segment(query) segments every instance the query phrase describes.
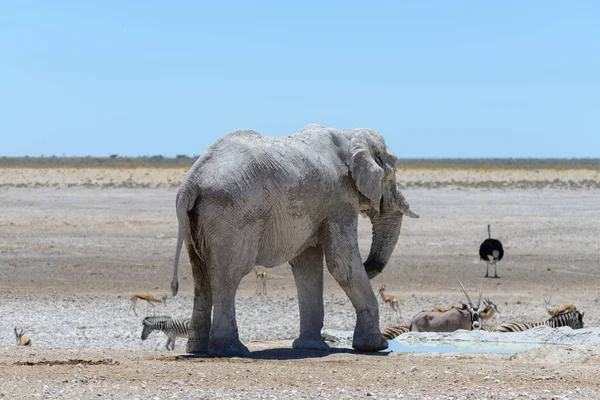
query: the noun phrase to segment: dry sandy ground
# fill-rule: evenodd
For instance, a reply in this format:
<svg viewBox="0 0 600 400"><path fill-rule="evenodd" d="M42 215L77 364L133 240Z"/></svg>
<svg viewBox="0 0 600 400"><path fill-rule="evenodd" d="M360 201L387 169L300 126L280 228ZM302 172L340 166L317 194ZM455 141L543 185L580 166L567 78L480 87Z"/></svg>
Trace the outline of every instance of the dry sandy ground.
<svg viewBox="0 0 600 400"><path fill-rule="evenodd" d="M13 398L197 398L364 398L598 398L600 357L596 348L581 346L543 348L513 355L483 354L408 354L368 355L340 351L326 356L290 351L290 341L250 343L253 359L211 359L177 360L173 354L133 351L62 350L33 347L0 346L0 397ZM399 244L386 271L372 283L375 288L383 282L409 311L422 304L423 308L463 299L454 280L457 276L473 291L485 268L477 258L477 248L487 234L486 225L491 222L493 235L504 242L507 257L499 264L500 279L485 279L485 293L509 313L535 321L544 316L543 300L550 298L558 305L573 303L586 313L586 325L600 326L600 315L596 310L600 297L600 190L591 189L521 189L508 183L503 190L477 189L459 184L435 189L436 182L448 180L443 171L434 171L422 187L409 187L403 192L423 218L405 221ZM0 301L9 301L20 296L46 296L127 295L136 290L168 294L176 231L174 204L175 187L182 174L168 178L147 172L148 189L121 183L110 189L76 182L87 170L75 169L55 179L59 184L37 185L11 178L14 169L0 171ZM292 276L287 265L269 270L269 296L287 296L296 293ZM181 291L188 296L193 292L186 256L182 258ZM370 238L369 221L361 219L360 240L362 254L368 250ZM252 296L255 282L249 275L241 284L239 296ZM344 296L337 285L326 273L326 295ZM500 182L517 182L523 179L504 171ZM464 179L485 181L489 177L472 173ZM113 182L126 182L130 176L113 178ZM593 170L584 179L598 180Z"/></svg>
<svg viewBox="0 0 600 400"><path fill-rule="evenodd" d="M557 168L499 169L482 168L478 169L440 168L430 169L417 167L398 169L399 184L408 187L421 187L432 188L452 186L483 188L505 188L509 187L526 188L541 188L546 187L579 189L580 188L600 188L600 169L561 169ZM110 188L119 187L140 188L177 187L188 168L152 168L148 167L130 168L108 168L104 167L90 168L68 168L16 167L18 168L3 168L0 177L0 187L97 187Z"/></svg>

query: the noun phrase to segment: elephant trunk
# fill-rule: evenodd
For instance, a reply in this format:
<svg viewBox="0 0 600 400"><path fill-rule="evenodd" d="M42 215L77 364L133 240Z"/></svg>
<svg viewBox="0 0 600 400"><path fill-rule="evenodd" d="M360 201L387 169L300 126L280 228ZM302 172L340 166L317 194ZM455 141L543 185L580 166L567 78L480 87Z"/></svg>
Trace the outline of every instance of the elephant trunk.
<svg viewBox="0 0 600 400"><path fill-rule="evenodd" d="M369 215L372 223L372 242L370 252L368 257L364 264L369 279L373 278L383 271L389 260L398 240L401 228L403 215L414 219L420 216L412 209L404 196L395 185L390 187L387 192L383 195L379 213L371 211Z"/></svg>
<svg viewBox="0 0 600 400"><path fill-rule="evenodd" d="M389 260L398 240L401 228L403 214L399 211L395 211L384 214L379 214L371 217L372 227L372 242L369 255L364 263L364 267L370 280L383 271Z"/></svg>

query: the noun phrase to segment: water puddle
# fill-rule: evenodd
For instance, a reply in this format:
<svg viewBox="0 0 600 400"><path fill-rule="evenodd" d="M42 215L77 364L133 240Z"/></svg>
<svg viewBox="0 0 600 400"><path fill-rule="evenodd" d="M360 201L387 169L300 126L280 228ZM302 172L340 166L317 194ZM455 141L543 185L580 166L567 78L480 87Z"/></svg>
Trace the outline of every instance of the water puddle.
<svg viewBox="0 0 600 400"><path fill-rule="evenodd" d="M489 353L512 354L527 350L534 349L540 346L540 344L532 343L505 343L483 342L454 342L451 344L429 344L407 345L394 340L388 340L389 348L380 352L424 352L447 353L461 352L466 353Z"/></svg>

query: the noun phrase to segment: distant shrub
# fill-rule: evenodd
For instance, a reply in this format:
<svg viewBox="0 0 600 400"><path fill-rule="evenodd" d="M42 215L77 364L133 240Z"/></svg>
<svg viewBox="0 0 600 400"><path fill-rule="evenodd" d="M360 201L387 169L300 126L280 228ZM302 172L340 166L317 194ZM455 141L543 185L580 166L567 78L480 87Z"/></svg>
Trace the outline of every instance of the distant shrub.
<svg viewBox="0 0 600 400"><path fill-rule="evenodd" d="M118 155L116 154L111 154L109 157L112 159L114 159L118 157Z"/></svg>

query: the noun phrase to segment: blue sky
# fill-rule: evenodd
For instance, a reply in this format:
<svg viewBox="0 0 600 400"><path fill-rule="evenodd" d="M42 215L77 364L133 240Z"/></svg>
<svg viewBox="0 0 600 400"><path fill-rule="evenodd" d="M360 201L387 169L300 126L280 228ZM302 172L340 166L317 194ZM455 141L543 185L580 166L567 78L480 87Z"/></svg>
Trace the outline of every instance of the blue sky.
<svg viewBox="0 0 600 400"><path fill-rule="evenodd" d="M215 139L236 128L250 128L269 136L290 135L311 122L340 128L369 127L381 132L392 149L401 157L600 157L600 3L595 1L405 2L301 1L209 2L197 1L22 1L3 2L0 8L0 156L42 155L94 156L199 154Z"/></svg>

